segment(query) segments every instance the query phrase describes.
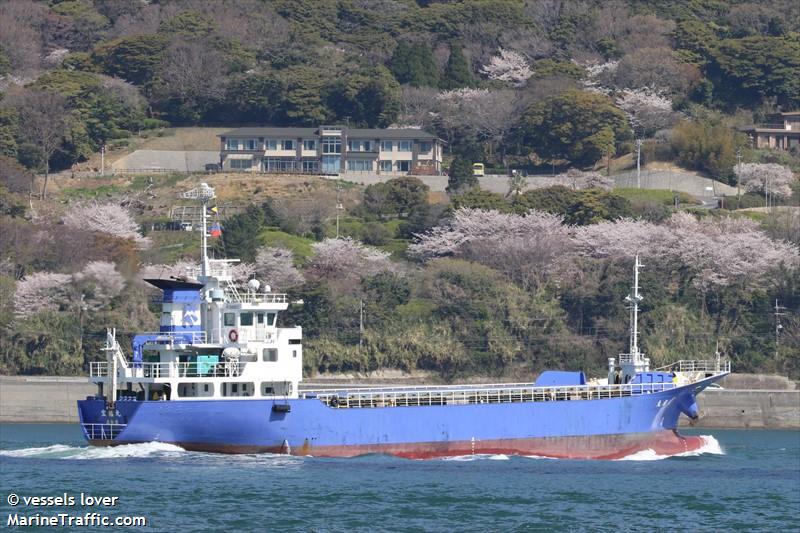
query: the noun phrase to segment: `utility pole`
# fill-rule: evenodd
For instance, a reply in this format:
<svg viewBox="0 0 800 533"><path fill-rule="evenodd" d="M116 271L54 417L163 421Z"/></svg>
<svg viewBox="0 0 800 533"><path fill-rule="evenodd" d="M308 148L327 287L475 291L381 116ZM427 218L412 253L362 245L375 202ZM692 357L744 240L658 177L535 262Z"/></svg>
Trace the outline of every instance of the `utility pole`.
<svg viewBox="0 0 800 533"><path fill-rule="evenodd" d="M359 348L360 350L363 344L364 322L364 307L363 298L360 298L359 322Z"/></svg>
<svg viewBox="0 0 800 533"><path fill-rule="evenodd" d="M774 311L775 319L775 356L777 360L779 349L779 339L780 331L784 328L780 322L780 317L786 315L786 313L780 311L785 311L786 307L778 305L778 300L776 297Z"/></svg>
<svg viewBox="0 0 800 533"><path fill-rule="evenodd" d="M84 315L88 309L88 307L85 301L85 294L81 293L79 305L79 332L78 347L78 351L82 356L84 360L84 365L88 365L88 361L86 355L83 350L84 319Z"/></svg>
<svg viewBox="0 0 800 533"><path fill-rule="evenodd" d="M340 212L343 208L342 202L341 204L340 199L341 182L337 179L337 185L336 208L336 239L339 239L340 233L340 226L339 222L340 216Z"/></svg>
<svg viewBox="0 0 800 533"><path fill-rule="evenodd" d="M640 165L642 140L637 138L636 142L637 154L637 189L641 189L640 176L641 172Z"/></svg>
<svg viewBox="0 0 800 533"><path fill-rule="evenodd" d="M741 148L737 148L736 154L737 160L737 166L738 172L736 173L737 177L737 208L739 208L738 203L740 200L740 184L741 176L740 178L741 168L741 159L742 155L741 152Z"/></svg>
<svg viewBox="0 0 800 533"><path fill-rule="evenodd" d="M103 144L100 149L101 155L101 176L104 176L104 160L105 156L106 146L107 145Z"/></svg>

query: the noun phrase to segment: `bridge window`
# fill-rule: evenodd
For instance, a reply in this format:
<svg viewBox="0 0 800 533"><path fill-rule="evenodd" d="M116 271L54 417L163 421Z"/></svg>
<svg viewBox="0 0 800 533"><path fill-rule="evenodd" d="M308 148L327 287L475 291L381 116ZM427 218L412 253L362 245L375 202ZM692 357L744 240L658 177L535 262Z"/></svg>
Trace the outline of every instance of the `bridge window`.
<svg viewBox="0 0 800 533"><path fill-rule="evenodd" d="M261 396L285 396L291 394L292 385L291 382L261 382Z"/></svg>
<svg viewBox="0 0 800 533"><path fill-rule="evenodd" d="M276 362L278 359L278 353L277 349L271 348L265 348L263 351L263 360L266 362Z"/></svg>
<svg viewBox="0 0 800 533"><path fill-rule="evenodd" d="M253 313L251 312L242 312L244 313L240 313L240 326L252 326L253 324Z"/></svg>
<svg viewBox="0 0 800 533"><path fill-rule="evenodd" d="M224 313L224 326L230 327L234 327L235 325L235 314L233 313Z"/></svg>
<svg viewBox="0 0 800 533"><path fill-rule="evenodd" d="M225 397L246 397L254 395L254 385L252 382L234 383L227 382L222 384L222 395Z"/></svg>
<svg viewBox="0 0 800 533"><path fill-rule="evenodd" d="M214 394L214 384L191 382L189 383L179 383L178 388L178 396L183 398L196 397L212 397Z"/></svg>
<svg viewBox="0 0 800 533"><path fill-rule="evenodd" d="M269 326L274 326L275 324L276 317L276 313L267 313L267 322Z"/></svg>

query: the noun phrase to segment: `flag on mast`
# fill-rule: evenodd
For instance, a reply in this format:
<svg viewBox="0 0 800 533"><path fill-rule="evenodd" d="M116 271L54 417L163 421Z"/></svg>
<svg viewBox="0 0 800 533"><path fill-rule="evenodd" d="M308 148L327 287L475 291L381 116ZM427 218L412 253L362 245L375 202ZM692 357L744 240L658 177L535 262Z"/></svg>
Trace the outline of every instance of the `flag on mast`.
<svg viewBox="0 0 800 533"><path fill-rule="evenodd" d="M212 225L210 231L210 236L213 237L220 237L222 234L222 228L219 222L215 221Z"/></svg>

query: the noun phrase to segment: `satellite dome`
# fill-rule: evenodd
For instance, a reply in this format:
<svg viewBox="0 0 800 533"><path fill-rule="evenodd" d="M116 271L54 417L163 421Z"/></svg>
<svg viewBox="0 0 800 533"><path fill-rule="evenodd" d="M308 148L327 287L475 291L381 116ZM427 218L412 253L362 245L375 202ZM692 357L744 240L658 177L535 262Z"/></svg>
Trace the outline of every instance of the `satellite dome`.
<svg viewBox="0 0 800 533"><path fill-rule="evenodd" d="M252 279L248 281L248 288L255 292L256 290L257 292L261 285L260 283L257 279Z"/></svg>

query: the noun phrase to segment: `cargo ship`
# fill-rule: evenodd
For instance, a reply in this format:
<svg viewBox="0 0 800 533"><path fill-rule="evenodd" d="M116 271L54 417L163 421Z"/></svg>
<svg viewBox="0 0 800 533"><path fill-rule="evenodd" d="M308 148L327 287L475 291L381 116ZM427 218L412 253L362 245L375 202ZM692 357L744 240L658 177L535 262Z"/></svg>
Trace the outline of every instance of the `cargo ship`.
<svg viewBox="0 0 800 533"><path fill-rule="evenodd" d="M153 441L174 444L188 450L227 453L271 453L333 457L385 454L414 459L481 454L498 454L587 459L616 459L649 449L662 456L698 450L706 444L702 437L678 434L679 417L698 418L697 394L730 372L730 363L717 357L709 361L685 360L651 371L649 359L639 350L637 325L639 306L639 259L634 260L632 292L626 299L630 312L630 351L608 361L608 377L588 381L583 371L544 371L534 382L404 387L356 387L309 389L302 384L302 327L279 327L279 315L296 302L253 279L242 285L235 283L229 271L234 261L208 258L208 206L215 196L213 188L203 184L184 195L202 203L200 268L180 278L145 280L162 292L160 330L134 335L128 358L111 328L107 333L104 361L91 362L89 380L97 385L97 394L78 402L79 419L85 437L91 445L109 446Z"/></svg>

